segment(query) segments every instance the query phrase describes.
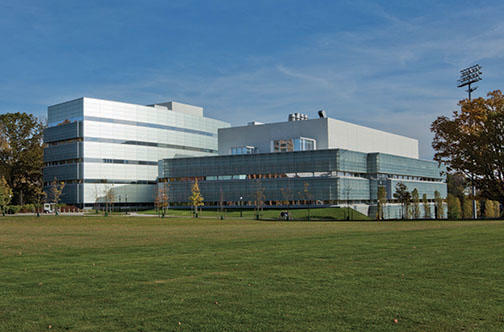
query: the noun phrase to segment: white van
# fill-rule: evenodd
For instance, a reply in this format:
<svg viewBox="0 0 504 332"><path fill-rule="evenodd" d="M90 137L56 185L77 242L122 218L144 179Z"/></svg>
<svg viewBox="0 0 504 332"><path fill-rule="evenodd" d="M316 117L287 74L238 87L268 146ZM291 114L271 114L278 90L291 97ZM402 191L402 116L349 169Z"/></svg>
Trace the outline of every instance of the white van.
<svg viewBox="0 0 504 332"><path fill-rule="evenodd" d="M44 213L54 213L55 211L55 204L53 203L44 203L43 210Z"/></svg>

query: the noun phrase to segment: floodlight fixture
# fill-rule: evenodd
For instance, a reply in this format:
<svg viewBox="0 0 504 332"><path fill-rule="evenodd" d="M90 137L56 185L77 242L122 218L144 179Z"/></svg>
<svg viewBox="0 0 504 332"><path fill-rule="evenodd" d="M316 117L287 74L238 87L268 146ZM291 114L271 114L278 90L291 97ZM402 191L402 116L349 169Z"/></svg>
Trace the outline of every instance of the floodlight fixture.
<svg viewBox="0 0 504 332"><path fill-rule="evenodd" d="M471 93L475 91L479 87L471 87L471 85L481 80L482 73L481 70L482 67L478 64L464 69L460 70L460 78L457 86L458 88L462 87L467 86L468 98L471 102ZM474 174L471 174L472 190L472 195L473 219L477 219L477 207L475 198L476 194L476 190L474 180Z"/></svg>
<svg viewBox="0 0 504 332"><path fill-rule="evenodd" d="M471 93L475 91L478 87L471 87L471 84L473 84L481 80L482 73L481 70L482 67L478 64L475 65L467 68L462 69L460 72L460 77L458 81L457 80L458 84L457 86L458 88L466 86L468 87L467 89L469 100L471 100Z"/></svg>

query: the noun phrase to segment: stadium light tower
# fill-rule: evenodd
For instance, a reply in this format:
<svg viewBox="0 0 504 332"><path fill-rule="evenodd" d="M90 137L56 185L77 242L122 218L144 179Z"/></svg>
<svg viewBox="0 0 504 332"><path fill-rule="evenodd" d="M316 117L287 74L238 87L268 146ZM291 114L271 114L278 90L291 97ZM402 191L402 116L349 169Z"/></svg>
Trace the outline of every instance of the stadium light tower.
<svg viewBox="0 0 504 332"><path fill-rule="evenodd" d="M475 83L481 80L481 74L482 76L481 67L478 63L476 65L463 69L460 72L461 75L458 81L458 85L457 86L458 88L466 86L469 88L465 91L467 91L469 100L471 100L471 93L477 89L479 87L471 87L471 84Z"/></svg>
<svg viewBox="0 0 504 332"><path fill-rule="evenodd" d="M459 88L467 86L468 98L471 102L471 93L475 91L479 87L471 87L471 85L481 80L482 73L480 64L476 64L476 65L463 69L460 72L461 75L458 81L457 87ZM472 188L473 202L472 200L473 214L473 219L477 219L477 209L475 197L476 195L476 191L474 183L474 175L471 175Z"/></svg>

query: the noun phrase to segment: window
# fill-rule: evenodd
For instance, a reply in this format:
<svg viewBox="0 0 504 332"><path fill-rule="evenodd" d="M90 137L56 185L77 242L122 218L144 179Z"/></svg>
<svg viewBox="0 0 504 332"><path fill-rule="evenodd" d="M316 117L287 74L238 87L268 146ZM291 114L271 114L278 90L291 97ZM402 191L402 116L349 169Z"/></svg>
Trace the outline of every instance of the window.
<svg viewBox="0 0 504 332"><path fill-rule="evenodd" d="M301 151L316 150L316 140L302 137L297 137L299 138L283 139L275 140L271 141L271 152L282 152Z"/></svg>
<svg viewBox="0 0 504 332"><path fill-rule="evenodd" d="M256 153L256 148L252 146L243 146L239 147L235 147L231 148L231 154L233 155L248 154L252 154Z"/></svg>

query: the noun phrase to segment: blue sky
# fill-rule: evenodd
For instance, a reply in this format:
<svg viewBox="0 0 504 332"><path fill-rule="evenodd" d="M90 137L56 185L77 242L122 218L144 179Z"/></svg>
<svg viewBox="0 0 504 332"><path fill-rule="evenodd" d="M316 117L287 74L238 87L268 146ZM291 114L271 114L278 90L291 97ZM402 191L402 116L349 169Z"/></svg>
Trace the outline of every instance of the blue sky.
<svg viewBox="0 0 504 332"><path fill-rule="evenodd" d="M254 120L265 122L284 121L290 112L303 112L315 118L317 109L324 109L332 117L420 139L421 158L432 159L430 124L438 115L451 113L465 93L455 87L460 68L478 63L483 66L484 78L475 96L480 96L493 89L503 89L504 53L504 1L284 1L280 0L230 1L89 1L45 1L0 0L0 113L22 111L44 116L48 105L85 96L142 104L172 100L204 106L207 115L239 125Z"/></svg>

